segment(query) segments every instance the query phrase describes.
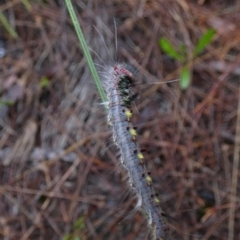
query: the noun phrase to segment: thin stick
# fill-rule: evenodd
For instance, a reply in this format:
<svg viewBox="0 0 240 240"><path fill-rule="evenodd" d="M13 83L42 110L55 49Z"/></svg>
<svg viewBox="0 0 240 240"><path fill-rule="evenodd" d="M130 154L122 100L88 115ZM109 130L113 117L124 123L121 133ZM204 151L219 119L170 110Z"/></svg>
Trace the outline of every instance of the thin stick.
<svg viewBox="0 0 240 240"><path fill-rule="evenodd" d="M238 172L239 163L240 147L240 87L239 85L238 109L237 114L236 133L235 140L234 153L234 157L232 175L232 183L231 188L229 216L228 235L228 240L233 240L234 238L234 222L236 207L236 196L237 192Z"/></svg>

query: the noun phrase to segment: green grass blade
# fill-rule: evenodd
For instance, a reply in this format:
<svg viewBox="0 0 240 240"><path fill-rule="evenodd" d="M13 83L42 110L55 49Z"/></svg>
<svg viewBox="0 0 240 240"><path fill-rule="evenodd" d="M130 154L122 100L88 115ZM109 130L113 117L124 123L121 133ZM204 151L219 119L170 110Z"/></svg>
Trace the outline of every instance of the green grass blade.
<svg viewBox="0 0 240 240"><path fill-rule="evenodd" d="M195 48L194 52L194 56L196 56L202 52L206 46L210 43L214 36L216 32L215 30L211 28L211 29L208 30L199 40Z"/></svg>
<svg viewBox="0 0 240 240"><path fill-rule="evenodd" d="M103 102L106 102L107 100L106 95L104 91L94 64L91 56L86 42L82 31L79 23L78 22L75 12L72 5L71 0L65 0L66 5L70 15L76 32L82 48L86 59L93 77L94 81L96 85L101 98Z"/></svg>
<svg viewBox="0 0 240 240"><path fill-rule="evenodd" d="M6 18L0 10L0 21L1 21L3 25L12 37L16 39L17 37L18 39L18 34L16 32L11 26L7 20Z"/></svg>
<svg viewBox="0 0 240 240"><path fill-rule="evenodd" d="M31 11L32 8L31 5L28 0L21 0L23 4L28 11Z"/></svg>
<svg viewBox="0 0 240 240"><path fill-rule="evenodd" d="M181 61L183 61L184 60L180 53L178 52L167 38L163 37L159 39L159 45L164 52L168 55L176 60Z"/></svg>

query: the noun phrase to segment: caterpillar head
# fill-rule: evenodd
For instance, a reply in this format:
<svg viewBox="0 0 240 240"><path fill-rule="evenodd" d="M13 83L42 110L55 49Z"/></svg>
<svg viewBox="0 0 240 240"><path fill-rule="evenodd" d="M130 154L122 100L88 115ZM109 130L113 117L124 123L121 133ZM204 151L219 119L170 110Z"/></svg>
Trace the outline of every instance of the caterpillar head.
<svg viewBox="0 0 240 240"><path fill-rule="evenodd" d="M123 105L128 108L129 108L133 100L131 92L131 88L133 87L134 81L133 75L127 68L126 70L126 66L119 64L120 65L116 65L113 67L114 71L114 75L117 80L117 84L120 94L122 98Z"/></svg>

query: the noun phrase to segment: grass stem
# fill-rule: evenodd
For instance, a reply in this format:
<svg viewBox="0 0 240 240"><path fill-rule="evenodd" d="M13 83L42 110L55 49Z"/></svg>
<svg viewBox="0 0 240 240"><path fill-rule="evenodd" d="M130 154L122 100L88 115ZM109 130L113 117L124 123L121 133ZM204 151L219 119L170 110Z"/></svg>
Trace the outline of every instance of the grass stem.
<svg viewBox="0 0 240 240"><path fill-rule="evenodd" d="M0 21L1 21L3 25L12 37L16 39L17 37L18 39L18 35L17 32L13 29L8 21L1 11L0 12Z"/></svg>
<svg viewBox="0 0 240 240"><path fill-rule="evenodd" d="M83 51L85 57L89 66L91 72L95 83L101 98L103 102L106 102L107 99L104 91L94 64L91 56L86 42L82 31L79 23L72 5L71 0L65 0L66 5L68 10L71 17L72 22L74 26L76 32Z"/></svg>

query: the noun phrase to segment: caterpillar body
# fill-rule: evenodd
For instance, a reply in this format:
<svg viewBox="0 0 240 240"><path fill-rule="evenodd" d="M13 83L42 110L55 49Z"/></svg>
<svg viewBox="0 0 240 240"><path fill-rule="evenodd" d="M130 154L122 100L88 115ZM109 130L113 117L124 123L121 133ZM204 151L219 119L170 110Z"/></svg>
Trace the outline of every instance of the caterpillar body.
<svg viewBox="0 0 240 240"><path fill-rule="evenodd" d="M134 75L129 67L124 64L116 64L107 69L103 77L103 83L108 99L107 105L108 109L108 119L109 123L112 127L113 136L113 140L120 150L122 164L128 170L130 186L138 196L138 203L143 209L147 215L149 225L152 231L154 240L167 239L168 228L165 221L164 215L159 205L160 201L152 186L152 180L149 173L146 168L144 162L144 156L137 142L137 134L135 129L132 125L131 120L132 115L131 106L135 95L133 93L133 88L135 81Z"/></svg>

